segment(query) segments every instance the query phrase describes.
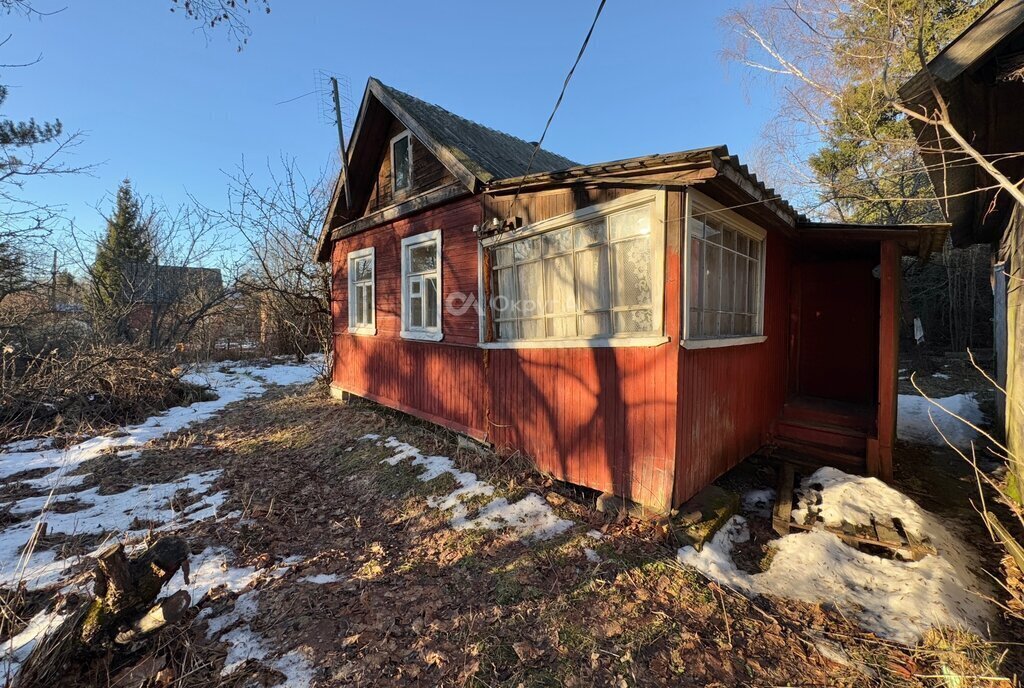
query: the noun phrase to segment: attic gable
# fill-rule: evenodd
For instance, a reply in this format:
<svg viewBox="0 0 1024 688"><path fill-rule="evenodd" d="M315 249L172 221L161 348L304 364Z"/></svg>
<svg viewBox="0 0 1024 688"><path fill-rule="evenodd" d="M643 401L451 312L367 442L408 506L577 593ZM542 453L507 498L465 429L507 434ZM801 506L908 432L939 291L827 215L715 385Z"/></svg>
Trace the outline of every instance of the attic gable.
<svg viewBox="0 0 1024 688"><path fill-rule="evenodd" d="M358 207L358 216L364 216L436 188L448 185L461 183L459 179L397 118L393 118L380 145L375 165L376 172L374 182L363 205ZM404 138L408 153L407 176L407 185L399 189L396 180L398 176L393 168L393 152L396 142Z"/></svg>
<svg viewBox="0 0 1024 688"><path fill-rule="evenodd" d="M346 155L352 207L346 207L344 189L345 173L338 177L317 250L318 259L325 260L331 231L364 215L393 206L383 205L384 194L381 176L386 154L390 168L390 133L400 126L407 128L413 138L414 169L418 144L420 157L440 183L450 197L461 188L467 193L476 193L489 183L531 172L547 172L574 166L575 162L512 136L481 125L390 87L371 77L368 81ZM417 190L423 195L430 187ZM446 173L436 174L441 167Z"/></svg>

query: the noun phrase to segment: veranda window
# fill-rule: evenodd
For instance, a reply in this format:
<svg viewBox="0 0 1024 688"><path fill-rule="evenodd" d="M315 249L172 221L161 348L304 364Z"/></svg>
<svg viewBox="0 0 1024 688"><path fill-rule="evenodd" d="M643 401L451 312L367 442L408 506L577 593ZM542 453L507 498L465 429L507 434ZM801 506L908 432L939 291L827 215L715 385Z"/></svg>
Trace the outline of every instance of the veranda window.
<svg viewBox="0 0 1024 688"><path fill-rule="evenodd" d="M648 195L648 200L639 204L603 213L575 214L572 224L558 226L490 247L491 312L494 338L500 342L578 339L600 340L660 335L663 268L661 260L663 235L659 219L655 215L655 196Z"/></svg>
<svg viewBox="0 0 1024 688"><path fill-rule="evenodd" d="M755 337L762 335L764 252L764 232L728 211L708 203L692 202L688 228L687 340L720 340Z"/></svg>
<svg viewBox="0 0 1024 688"><path fill-rule="evenodd" d="M439 230L402 239L402 336L407 338L441 340L441 235Z"/></svg>
<svg viewBox="0 0 1024 688"><path fill-rule="evenodd" d="M362 250L350 252L348 258L349 332L359 334L375 334L375 281L374 248L370 247Z"/></svg>

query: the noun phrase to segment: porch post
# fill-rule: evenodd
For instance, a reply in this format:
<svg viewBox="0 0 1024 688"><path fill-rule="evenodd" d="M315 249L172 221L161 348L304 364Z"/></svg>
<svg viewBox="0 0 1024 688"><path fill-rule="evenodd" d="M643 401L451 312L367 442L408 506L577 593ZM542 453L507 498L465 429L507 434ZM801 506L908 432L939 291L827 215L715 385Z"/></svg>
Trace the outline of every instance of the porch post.
<svg viewBox="0 0 1024 688"><path fill-rule="evenodd" d="M901 248L895 240L882 240L880 254L880 285L877 430L878 435L877 457L868 455L868 473L885 481L893 480L893 449L896 436L899 314L901 279Z"/></svg>

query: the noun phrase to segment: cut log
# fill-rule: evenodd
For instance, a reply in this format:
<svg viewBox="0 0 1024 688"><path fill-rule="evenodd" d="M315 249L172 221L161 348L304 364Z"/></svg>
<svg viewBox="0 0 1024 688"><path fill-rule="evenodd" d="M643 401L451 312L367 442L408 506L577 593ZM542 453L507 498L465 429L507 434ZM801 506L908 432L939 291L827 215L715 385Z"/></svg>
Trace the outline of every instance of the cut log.
<svg viewBox="0 0 1024 688"><path fill-rule="evenodd" d="M117 648L181 618L191 602L188 593L183 591L154 605L163 586L182 568L188 582L188 545L182 538L166 537L159 540L134 559L128 559L121 544L108 548L98 557L94 583L94 598L38 644L27 658L12 685L18 688L75 683L70 675L83 672L95 661L111 661L116 659Z"/></svg>

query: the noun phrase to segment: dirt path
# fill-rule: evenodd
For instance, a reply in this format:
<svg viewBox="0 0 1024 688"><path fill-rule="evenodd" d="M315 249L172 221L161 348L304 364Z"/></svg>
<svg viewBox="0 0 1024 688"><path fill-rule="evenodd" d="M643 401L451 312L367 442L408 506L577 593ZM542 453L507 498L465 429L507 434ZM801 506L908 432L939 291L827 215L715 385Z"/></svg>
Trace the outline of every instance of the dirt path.
<svg viewBox="0 0 1024 688"><path fill-rule="evenodd" d="M577 524L560 536L531 544L509 530L453 530L445 513L428 507L427 498L451 492L451 478L420 482L415 466L381 464L393 450L359 438L371 433L408 442L424 454L451 456L460 467L490 479L509 500L549 492L542 477L510 479L515 472L488 457L457 449L453 441L431 428L371 405L339 406L318 393L276 394L243 403L193 433L191 441L210 448L202 460L225 471L214 487L230 494L218 513L234 515L199 525L190 534L194 554L221 547L233 553L232 568L270 569L272 574L257 579L241 614L237 593L213 594L200 607L200 617L171 647L188 647L177 661L196 681L242 685L256 676L270 686L282 678L314 679L317 685L864 685L863 669L883 674L889 684L916 684L908 678L917 668L909 655L862 634L836 614L806 605L747 599L715 587L674 563L672 548L657 544L657 533L647 524L605 524L603 516L553 496L557 514ZM153 450L136 465L159 465L164 481L172 476L174 463ZM836 657L845 644L849 667L827 660L822 652ZM237 645L257 645L248 663ZM306 674L286 669L300 659ZM226 656L234 671L221 678ZM588 535L594 528L606 531L599 540Z"/></svg>
<svg viewBox="0 0 1024 688"><path fill-rule="evenodd" d="M216 419L155 441L130 461L111 454L82 467L101 491L117 492L142 483L167 483L198 472L221 470L209 489L224 496L213 517L186 525L181 531L191 543L193 609L187 623L156 638L138 655L160 657L176 685L189 686L408 686L684 686L797 685L802 686L927 685L912 676L932 672L927 658L862 632L834 609L765 597L752 601L675 564L675 551L653 523L611 521L556 491L564 488L526 470L520 462L457 447L454 436L369 403L337 404L319 390L277 387L260 398L237 402ZM467 470L496 491L474 502L465 520L486 518L478 508L498 496L512 504L542 504L548 515L531 512L529 528L454 528L450 513L432 506L466 481ZM539 540L535 524L570 521L563 533ZM424 464L381 462L412 446ZM42 609L50 602L35 596L22 613ZM453 470L437 470L443 463L429 457L451 457ZM424 483L424 469L438 476Z"/></svg>

